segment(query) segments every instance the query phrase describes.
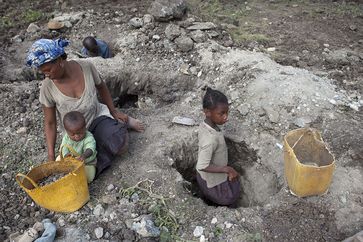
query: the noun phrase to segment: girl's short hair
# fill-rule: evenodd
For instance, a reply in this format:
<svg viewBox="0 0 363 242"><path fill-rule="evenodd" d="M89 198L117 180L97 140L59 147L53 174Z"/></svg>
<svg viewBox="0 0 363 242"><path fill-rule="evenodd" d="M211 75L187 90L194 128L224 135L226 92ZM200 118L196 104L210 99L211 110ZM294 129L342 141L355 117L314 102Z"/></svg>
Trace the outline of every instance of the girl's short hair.
<svg viewBox="0 0 363 242"><path fill-rule="evenodd" d="M206 90L206 92L203 98L203 109L214 109L219 104L227 104L228 106L228 100L226 96L221 92L217 90L215 90L209 87L207 87Z"/></svg>

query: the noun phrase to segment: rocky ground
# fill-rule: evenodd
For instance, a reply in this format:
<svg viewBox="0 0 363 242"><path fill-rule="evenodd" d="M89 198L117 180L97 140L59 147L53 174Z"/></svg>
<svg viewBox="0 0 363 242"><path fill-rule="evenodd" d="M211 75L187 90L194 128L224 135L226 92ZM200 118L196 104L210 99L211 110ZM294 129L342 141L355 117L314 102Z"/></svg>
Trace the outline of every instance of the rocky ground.
<svg viewBox="0 0 363 242"><path fill-rule="evenodd" d="M1 5L1 59L0 94L3 101L0 105L1 134L0 151L0 240L7 240L10 234L23 231L45 218L50 218L58 226L56 241L185 241L340 241L363 229L363 193L362 106L362 84L363 6L360 2L288 1L256 1L242 3L238 1L169 1L173 7L167 9L164 1L57 1L54 6L38 1L16 3L2 0ZM118 158L110 169L90 185L91 200L79 211L69 214L51 212L36 205L17 184L14 178L18 172L24 173L37 164L44 162L46 155L42 127L42 111L38 100L41 75L23 67L27 49L36 38L64 36L73 42L67 50L70 58L76 58L81 46L81 40L88 35L96 35L112 45L115 57L110 59L90 58L109 86L116 103L123 111L144 121L147 128L144 134L131 133L130 152L125 156ZM209 206L200 199L193 178L197 149L196 126L185 126L172 123L174 116L190 117L197 123L203 120L200 103L205 85L217 88L225 93L231 102L230 120L223 128L226 135L230 161L241 174L243 192L237 209ZM336 160L336 168L329 192L325 195L305 198L296 198L289 193L284 177L282 138L289 130L306 126L318 128ZM65 27L59 31L49 31L45 24L53 17L64 23Z"/></svg>

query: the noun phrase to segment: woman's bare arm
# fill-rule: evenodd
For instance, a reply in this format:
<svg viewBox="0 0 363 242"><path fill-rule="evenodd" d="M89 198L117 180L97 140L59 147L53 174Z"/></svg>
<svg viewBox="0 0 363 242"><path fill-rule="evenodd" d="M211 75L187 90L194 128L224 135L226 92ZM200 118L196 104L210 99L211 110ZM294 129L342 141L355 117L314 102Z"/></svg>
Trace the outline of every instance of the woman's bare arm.
<svg viewBox="0 0 363 242"><path fill-rule="evenodd" d="M107 86L106 85L104 82L100 82L102 83L98 85L96 85L96 87L100 95L102 101L109 109L111 113L114 118L122 121L126 123L127 123L128 119L128 116L125 114L121 112L117 111L113 104L112 98Z"/></svg>
<svg viewBox="0 0 363 242"><path fill-rule="evenodd" d="M56 117L56 108L54 107L47 107L43 105L42 108L43 108L44 118L44 125L45 135L47 147L48 156L48 160L53 161L55 160L55 152L56 132L56 128L57 124Z"/></svg>

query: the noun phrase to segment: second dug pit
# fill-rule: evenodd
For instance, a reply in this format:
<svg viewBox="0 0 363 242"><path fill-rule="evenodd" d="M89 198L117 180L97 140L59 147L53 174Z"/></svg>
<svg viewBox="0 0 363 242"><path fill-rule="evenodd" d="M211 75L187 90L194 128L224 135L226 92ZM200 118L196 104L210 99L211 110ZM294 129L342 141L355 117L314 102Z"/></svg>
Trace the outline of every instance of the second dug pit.
<svg viewBox="0 0 363 242"><path fill-rule="evenodd" d="M226 137L226 141L228 149L228 159L229 165L233 167L240 175L241 189L240 199L238 205L240 207L260 206L267 203L268 199L279 191L282 186L279 182L275 173L259 162L259 159L255 150L249 148L245 142L241 141L238 142ZM198 142L197 137L192 137L177 143L176 143L171 147L169 155L174 162L174 167L182 176L186 181L190 182L189 188L194 196L200 197L198 186L196 182L196 173L195 166L197 161L198 151Z"/></svg>

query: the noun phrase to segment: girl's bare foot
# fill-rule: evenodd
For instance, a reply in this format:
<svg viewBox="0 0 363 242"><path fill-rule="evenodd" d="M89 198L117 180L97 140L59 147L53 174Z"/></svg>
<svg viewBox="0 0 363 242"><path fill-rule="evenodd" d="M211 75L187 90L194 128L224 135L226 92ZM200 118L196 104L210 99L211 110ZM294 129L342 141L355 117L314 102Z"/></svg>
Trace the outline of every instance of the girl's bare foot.
<svg viewBox="0 0 363 242"><path fill-rule="evenodd" d="M136 119L133 118L129 116L128 118L128 122L129 128L130 128L138 132L144 132L145 130L145 128L143 124L140 120Z"/></svg>

